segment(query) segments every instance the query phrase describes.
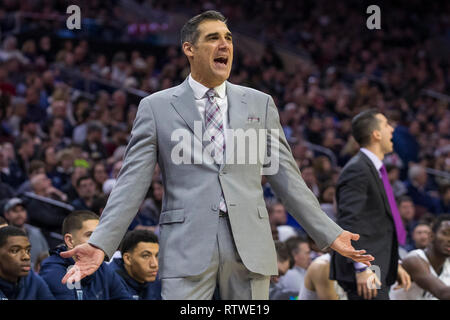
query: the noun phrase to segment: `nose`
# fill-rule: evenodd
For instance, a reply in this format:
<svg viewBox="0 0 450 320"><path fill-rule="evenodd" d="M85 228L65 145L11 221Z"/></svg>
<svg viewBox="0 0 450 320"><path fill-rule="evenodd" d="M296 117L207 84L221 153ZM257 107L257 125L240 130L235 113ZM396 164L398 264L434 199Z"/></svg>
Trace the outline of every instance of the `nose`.
<svg viewBox="0 0 450 320"><path fill-rule="evenodd" d="M23 261L27 261L31 260L31 256L29 251L23 251L23 253L21 259Z"/></svg>
<svg viewBox="0 0 450 320"><path fill-rule="evenodd" d="M151 257L150 260L150 266L153 267L153 268L158 267L158 258L156 257Z"/></svg>

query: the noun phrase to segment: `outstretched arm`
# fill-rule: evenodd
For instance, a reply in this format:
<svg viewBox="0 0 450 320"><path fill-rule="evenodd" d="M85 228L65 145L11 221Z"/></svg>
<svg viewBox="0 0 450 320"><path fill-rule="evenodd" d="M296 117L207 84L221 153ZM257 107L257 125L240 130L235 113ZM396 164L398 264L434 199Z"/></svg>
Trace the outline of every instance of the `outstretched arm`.
<svg viewBox="0 0 450 320"><path fill-rule="evenodd" d="M356 261L365 263L370 265L369 261L374 259L369 255L363 255L365 250L355 250L352 246L350 240L357 240L360 236L345 231L335 223L321 210L319 202L315 196L305 183L300 173L300 171L295 161L279 120L278 111L274 103L273 99L269 96L267 107L266 127L269 131L268 142L268 146L278 159L278 170L271 175L266 175L269 182L275 192L281 199L287 209L313 239L320 248L324 249L330 247L343 255ZM276 145L278 145L278 151Z"/></svg>
<svg viewBox="0 0 450 320"><path fill-rule="evenodd" d="M414 282L420 287L426 291L430 292L432 295L441 300L450 300L450 286L448 286L437 277L432 274L427 263L418 257L411 256L404 259L402 263L403 268L408 272Z"/></svg>

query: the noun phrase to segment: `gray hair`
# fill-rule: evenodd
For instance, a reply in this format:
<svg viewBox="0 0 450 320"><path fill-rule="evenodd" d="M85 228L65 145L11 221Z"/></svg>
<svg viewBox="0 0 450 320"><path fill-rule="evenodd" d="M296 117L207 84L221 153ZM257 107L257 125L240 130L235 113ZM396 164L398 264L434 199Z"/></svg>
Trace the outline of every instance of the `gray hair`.
<svg viewBox="0 0 450 320"><path fill-rule="evenodd" d="M420 165L416 165L418 164L414 165L413 165L409 168L408 173L409 180L412 181L416 180L416 179L420 174L424 172L425 169Z"/></svg>
<svg viewBox="0 0 450 320"><path fill-rule="evenodd" d="M199 36L198 26L205 20L216 20L224 22L226 25L227 20L219 11L209 10L193 17L182 27L181 32L181 46L184 42L188 42L192 44L196 44Z"/></svg>

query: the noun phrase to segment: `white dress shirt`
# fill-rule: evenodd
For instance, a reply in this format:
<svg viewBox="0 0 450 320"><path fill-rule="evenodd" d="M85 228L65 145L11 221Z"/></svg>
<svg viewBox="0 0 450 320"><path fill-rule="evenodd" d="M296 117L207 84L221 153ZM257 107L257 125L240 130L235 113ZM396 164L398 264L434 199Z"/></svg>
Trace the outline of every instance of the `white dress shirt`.
<svg viewBox="0 0 450 320"><path fill-rule="evenodd" d="M189 73L188 82L194 92L195 102L203 121L205 121L205 114L206 104L208 100L206 93L210 88L207 87L192 78L191 74ZM227 112L228 108L228 104L226 92L226 84L224 81L222 84L214 88L217 94L215 98L217 104L218 104L222 114L223 123L224 131L224 138L226 139L225 131L228 127L228 114Z"/></svg>

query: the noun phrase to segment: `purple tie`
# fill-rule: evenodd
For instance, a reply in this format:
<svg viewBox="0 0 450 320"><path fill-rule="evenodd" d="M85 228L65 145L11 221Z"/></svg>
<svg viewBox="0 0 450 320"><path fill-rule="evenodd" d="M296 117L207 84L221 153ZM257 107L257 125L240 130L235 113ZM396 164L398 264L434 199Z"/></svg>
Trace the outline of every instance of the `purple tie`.
<svg viewBox="0 0 450 320"><path fill-rule="evenodd" d="M394 196L388 177L388 175L384 163L380 169L380 170L383 183L384 187L388 200L391 210L396 229L397 237L399 245L405 245L406 241L406 231L403 224Z"/></svg>

